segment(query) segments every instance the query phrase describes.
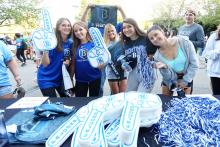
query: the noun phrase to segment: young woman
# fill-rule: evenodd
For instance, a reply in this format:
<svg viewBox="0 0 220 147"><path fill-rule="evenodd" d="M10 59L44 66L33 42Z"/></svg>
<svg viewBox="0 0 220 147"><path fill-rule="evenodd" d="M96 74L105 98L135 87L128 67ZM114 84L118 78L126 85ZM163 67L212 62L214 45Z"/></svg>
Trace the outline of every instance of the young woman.
<svg viewBox="0 0 220 147"><path fill-rule="evenodd" d="M25 65L26 63L26 59L24 53L23 43L24 41L20 33L16 33L15 35L16 39L16 48L17 48L16 52L16 56L18 60L22 63L21 66Z"/></svg>
<svg viewBox="0 0 220 147"><path fill-rule="evenodd" d="M110 53L111 53L111 57L112 63L107 65L106 70L106 72L109 84L112 94L116 94L121 92L125 92L127 84L127 73L120 67L118 67L122 70L119 70L117 76L114 72L111 66L114 64L115 65L117 64L117 60L121 54L122 56L123 54L121 44L118 37L115 26L111 24L106 24L104 30L104 40L108 48Z"/></svg>
<svg viewBox="0 0 220 147"><path fill-rule="evenodd" d="M89 89L89 96L92 97L99 96L100 87L101 81L101 73L100 69L96 68L93 68L90 64L87 58L87 52L93 48L94 44L91 40L91 38L88 31L88 28L85 22L76 22L73 26L73 39L74 43L73 54L73 63L74 64L70 65L75 67L75 76L76 82L75 89L76 91L75 96L78 97L86 97Z"/></svg>
<svg viewBox="0 0 220 147"><path fill-rule="evenodd" d="M156 68L160 69L161 74L163 78L162 85L162 93L165 95L172 95L172 89L177 88L177 87L182 89L186 94L190 94L192 86L192 81L195 76L196 72L198 68L198 60L197 58L195 49L191 41L180 36L176 37L166 38L164 31L157 25L153 25L148 31L148 37L153 44L159 47L157 51L154 56L154 58L156 62L155 64Z"/></svg>
<svg viewBox="0 0 220 147"><path fill-rule="evenodd" d="M64 92L63 82L62 71L62 66L63 62L68 67L70 63L70 59L71 55L69 55L71 52L73 41L72 43L71 37L72 29L71 22L66 18L61 18L56 22L55 34L58 42L57 47L49 51L49 52L45 51L42 56L41 60L41 64L38 70L37 81L38 79L38 84L43 95L43 96L56 97L57 97L56 90L59 94L61 98L66 96ZM67 56L69 56L68 59L67 60Z"/></svg>
<svg viewBox="0 0 220 147"><path fill-rule="evenodd" d="M146 33L141 30L135 20L131 18L127 18L123 21L122 28L122 32L121 37L123 48L125 55L126 56L130 58L126 60L131 66L133 69L129 74L128 78L127 87L126 91L133 91L150 92L152 91L155 81L156 80L154 70L150 61L152 56L156 50L156 47L152 45L150 41L148 39ZM136 56L137 58L134 57Z"/></svg>
<svg viewBox="0 0 220 147"><path fill-rule="evenodd" d="M211 85L213 93L213 95L220 95L220 25L219 25L216 31L208 38L207 43L205 49L203 53L203 56L208 59L207 67L207 71L209 78L210 76L211 81Z"/></svg>

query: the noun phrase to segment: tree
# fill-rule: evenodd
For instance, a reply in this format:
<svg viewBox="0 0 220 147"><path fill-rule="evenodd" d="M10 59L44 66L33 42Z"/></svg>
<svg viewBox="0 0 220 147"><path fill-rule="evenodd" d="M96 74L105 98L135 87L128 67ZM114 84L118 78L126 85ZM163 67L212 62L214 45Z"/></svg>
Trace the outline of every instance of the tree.
<svg viewBox="0 0 220 147"><path fill-rule="evenodd" d="M209 35L212 31L216 30L216 28L220 23L220 1L218 0L208 0L205 6L204 7L205 12L206 10L206 14L200 17L199 19L203 25L205 33L205 34Z"/></svg>
<svg viewBox="0 0 220 147"><path fill-rule="evenodd" d="M184 23L183 17L185 12L187 8L197 8L195 9L200 11L196 12L200 15L199 16L202 14L204 9L203 8L207 0L194 1L180 0L163 0L160 5L158 5L155 9L155 14L157 14L153 20L154 23L162 25L167 29L169 30L173 28L177 28Z"/></svg>
<svg viewBox="0 0 220 147"><path fill-rule="evenodd" d="M36 27L38 19L39 10L37 7L40 3L42 1L38 0L0 0L0 27L6 26L10 26L15 24L20 25L21 25L26 28L31 28Z"/></svg>

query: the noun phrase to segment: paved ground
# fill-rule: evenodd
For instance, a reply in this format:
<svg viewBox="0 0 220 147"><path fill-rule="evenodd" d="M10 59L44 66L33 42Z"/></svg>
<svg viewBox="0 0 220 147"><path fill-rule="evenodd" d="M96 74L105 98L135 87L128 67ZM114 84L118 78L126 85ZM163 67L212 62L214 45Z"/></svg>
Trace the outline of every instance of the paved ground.
<svg viewBox="0 0 220 147"><path fill-rule="evenodd" d="M27 64L21 68L20 63L18 63L21 76L23 80L23 86L26 90L27 91L26 96L31 96L35 97L42 96L42 95L35 81L34 81L36 74L36 67L34 62L32 61L34 60L27 60ZM210 81L206 74L206 72L205 68L201 68L203 69L199 69L194 80L194 90L193 94L211 94L210 83ZM161 92L160 84L161 80L161 77L159 72L158 70L157 75L158 79L153 90L153 93L158 94L162 93ZM104 93L104 95L109 95L110 91L109 89L108 82L105 82ZM15 86L14 79L13 81L13 82ZM10 75L11 77L12 79L12 75Z"/></svg>

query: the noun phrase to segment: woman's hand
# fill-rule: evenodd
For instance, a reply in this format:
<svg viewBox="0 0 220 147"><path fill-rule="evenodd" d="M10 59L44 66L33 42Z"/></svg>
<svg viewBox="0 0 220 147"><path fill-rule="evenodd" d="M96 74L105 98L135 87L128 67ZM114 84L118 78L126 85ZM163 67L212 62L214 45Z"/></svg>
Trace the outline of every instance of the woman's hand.
<svg viewBox="0 0 220 147"><path fill-rule="evenodd" d="M155 64L155 68L159 69L162 68L167 68L167 65L161 62L156 62Z"/></svg>
<svg viewBox="0 0 220 147"><path fill-rule="evenodd" d="M101 70L102 69L105 67L105 64L102 64L97 67L97 68Z"/></svg>
<svg viewBox="0 0 220 147"><path fill-rule="evenodd" d="M178 87L182 89L183 90L187 88L189 88L182 82L178 82Z"/></svg>
<svg viewBox="0 0 220 147"><path fill-rule="evenodd" d="M63 61L63 64L68 67L70 64L70 60L67 60Z"/></svg>

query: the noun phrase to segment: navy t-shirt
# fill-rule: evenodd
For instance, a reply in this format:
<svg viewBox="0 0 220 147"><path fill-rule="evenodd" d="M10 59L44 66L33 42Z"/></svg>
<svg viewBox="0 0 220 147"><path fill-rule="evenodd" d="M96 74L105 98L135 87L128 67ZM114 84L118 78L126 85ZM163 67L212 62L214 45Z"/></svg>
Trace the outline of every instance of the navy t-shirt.
<svg viewBox="0 0 220 147"><path fill-rule="evenodd" d="M97 68L92 67L89 62L87 56L87 52L93 48L94 47L94 43L92 42L88 42L84 44L81 44L76 50L76 60L75 75L76 81L83 82L89 82L99 79L97 78L101 78L101 71Z"/></svg>
<svg viewBox="0 0 220 147"><path fill-rule="evenodd" d="M71 53L71 49L73 44L72 40L68 40L67 42L63 42L62 46L63 50L59 52L56 49L50 50L48 56L49 54L50 64L46 67L45 67L41 64L39 68L37 76L38 82L39 87L42 89L54 87L57 87L62 86L63 82L62 71L62 66L64 59L64 53L66 57L67 52L68 54ZM70 55L71 57L71 54Z"/></svg>

